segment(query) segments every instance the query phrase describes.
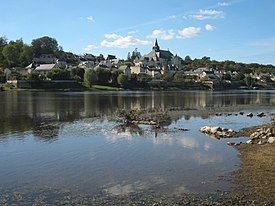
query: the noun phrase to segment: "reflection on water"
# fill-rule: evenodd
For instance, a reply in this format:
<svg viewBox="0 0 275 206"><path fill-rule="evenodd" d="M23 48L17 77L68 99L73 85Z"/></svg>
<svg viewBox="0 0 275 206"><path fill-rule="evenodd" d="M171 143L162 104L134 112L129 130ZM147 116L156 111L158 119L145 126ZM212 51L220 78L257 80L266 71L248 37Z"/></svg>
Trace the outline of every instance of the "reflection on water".
<svg viewBox="0 0 275 206"><path fill-rule="evenodd" d="M192 92L106 92L99 93L85 92L42 92L16 91L0 93L0 181L2 187L7 188L33 186L41 187L45 186L82 193L93 194L101 193L115 195L126 195L134 192L155 191L166 194L181 194L189 192L202 192L229 189L231 185L227 182L219 180L219 176L226 176L236 169L239 163L236 150L226 145L226 140L216 140L201 134L198 130L202 125L217 125L238 130L243 127L258 124L268 120L268 115L264 118L240 116L214 116L216 112L237 113L241 110L247 112L269 111L274 112L275 98L275 92L269 91L238 91L225 93L204 91ZM124 124L114 121L116 112L123 109L142 109L151 110L155 109L170 110L171 118L169 124L159 128L154 128L148 125L142 125ZM187 132L175 128L188 128Z"/></svg>

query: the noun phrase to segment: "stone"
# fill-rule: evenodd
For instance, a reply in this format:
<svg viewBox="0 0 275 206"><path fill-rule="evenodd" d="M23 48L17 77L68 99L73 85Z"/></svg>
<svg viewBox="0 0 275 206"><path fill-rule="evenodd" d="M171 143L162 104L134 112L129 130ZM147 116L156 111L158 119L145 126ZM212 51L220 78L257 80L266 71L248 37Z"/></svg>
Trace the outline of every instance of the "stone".
<svg viewBox="0 0 275 206"><path fill-rule="evenodd" d="M239 112L240 115L244 115L244 112Z"/></svg>
<svg viewBox="0 0 275 206"><path fill-rule="evenodd" d="M235 145L235 143L231 142L227 142L228 145L231 146Z"/></svg>
<svg viewBox="0 0 275 206"><path fill-rule="evenodd" d="M272 144L273 143L275 142L275 137L269 137L268 139L268 143Z"/></svg>
<svg viewBox="0 0 275 206"><path fill-rule="evenodd" d="M246 141L247 144L253 144L253 141L251 140Z"/></svg>
<svg viewBox="0 0 275 206"><path fill-rule="evenodd" d="M261 112L256 115L259 117L264 117L265 116L264 112Z"/></svg>
<svg viewBox="0 0 275 206"><path fill-rule="evenodd" d="M253 117L254 116L253 113L249 113L248 112L247 117Z"/></svg>

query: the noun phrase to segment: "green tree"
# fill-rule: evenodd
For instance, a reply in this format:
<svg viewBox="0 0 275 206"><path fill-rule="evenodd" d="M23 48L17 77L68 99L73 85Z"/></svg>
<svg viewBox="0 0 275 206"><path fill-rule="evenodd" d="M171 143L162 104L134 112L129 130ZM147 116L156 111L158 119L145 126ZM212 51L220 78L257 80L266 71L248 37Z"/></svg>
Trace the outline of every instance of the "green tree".
<svg viewBox="0 0 275 206"><path fill-rule="evenodd" d="M0 37L0 67L4 67L5 66L4 63L5 59L2 53L3 49L7 44L7 40L6 37Z"/></svg>
<svg viewBox="0 0 275 206"><path fill-rule="evenodd" d="M42 80L43 78L43 76L37 71L33 71L27 75L27 80Z"/></svg>
<svg viewBox="0 0 275 206"><path fill-rule="evenodd" d="M73 77L79 79L83 80L84 78L85 69L83 68L77 67L73 67L75 68L72 68L71 72Z"/></svg>
<svg viewBox="0 0 275 206"><path fill-rule="evenodd" d="M250 76L246 76L248 77L244 77L246 78L244 79L247 86L252 87L254 82L252 77Z"/></svg>
<svg viewBox="0 0 275 206"><path fill-rule="evenodd" d="M240 81L245 79L245 75L242 73L240 72L239 71L235 77L236 80Z"/></svg>
<svg viewBox="0 0 275 206"><path fill-rule="evenodd" d="M57 54L60 50L60 48L56 39L46 36L39 38L33 40L31 44L32 44L34 55L36 57L40 57L42 53L43 54L52 54L57 55Z"/></svg>
<svg viewBox="0 0 275 206"><path fill-rule="evenodd" d="M87 69L85 72L84 76L84 80L86 84L90 87L93 85L97 84L98 78L97 73L92 69Z"/></svg>
<svg viewBox="0 0 275 206"><path fill-rule="evenodd" d="M231 80L231 75L227 73L226 73L223 78L225 79L223 80Z"/></svg>
<svg viewBox="0 0 275 206"><path fill-rule="evenodd" d="M17 46L13 44L10 44L10 43L4 47L2 52L3 56L6 61L6 65L3 66L12 67L18 66L20 57L20 50L18 50Z"/></svg>
<svg viewBox="0 0 275 206"><path fill-rule="evenodd" d="M54 68L49 71L48 72L46 75L46 77L52 80L67 80L71 79L70 73L71 72L65 69L55 68Z"/></svg>
<svg viewBox="0 0 275 206"><path fill-rule="evenodd" d="M23 78L23 76L17 71L16 70L12 70L10 74L7 75L7 79L10 80L22 80Z"/></svg>
<svg viewBox="0 0 275 206"><path fill-rule="evenodd" d="M123 87L127 87L129 82L129 76L124 74L119 74L119 75L117 79L118 83Z"/></svg>
<svg viewBox="0 0 275 206"><path fill-rule="evenodd" d="M23 45L20 55L20 64L23 68L24 67L28 65L32 62L33 56L33 50L32 46L24 45Z"/></svg>
<svg viewBox="0 0 275 206"><path fill-rule="evenodd" d="M108 85L110 83L111 79L111 73L109 69L105 68L98 68L96 71L98 78L98 84L101 85Z"/></svg>

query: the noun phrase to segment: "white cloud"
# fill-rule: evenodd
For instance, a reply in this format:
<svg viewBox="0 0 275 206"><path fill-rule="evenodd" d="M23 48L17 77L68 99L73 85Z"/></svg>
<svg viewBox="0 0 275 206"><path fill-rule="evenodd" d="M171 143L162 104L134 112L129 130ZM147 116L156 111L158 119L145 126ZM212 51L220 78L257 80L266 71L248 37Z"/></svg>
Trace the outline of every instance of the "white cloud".
<svg viewBox="0 0 275 206"><path fill-rule="evenodd" d="M207 25L206 23L205 28L207 31L212 31L216 29L216 27L212 25L208 24Z"/></svg>
<svg viewBox="0 0 275 206"><path fill-rule="evenodd" d="M85 18L87 19L87 20L91 22L94 22L94 18L91 16L89 16Z"/></svg>
<svg viewBox="0 0 275 206"><path fill-rule="evenodd" d="M170 40L174 38L175 34L175 33L173 29L167 30L157 29L152 32L152 35L147 36L147 38L158 38L164 40Z"/></svg>
<svg viewBox="0 0 275 206"><path fill-rule="evenodd" d="M135 34L139 32L139 30L132 30L134 31L129 31L128 34Z"/></svg>
<svg viewBox="0 0 275 206"><path fill-rule="evenodd" d="M180 35L176 37L178 38L190 38L196 36L200 33L201 28L197 27L188 27L183 29L178 31L179 34Z"/></svg>
<svg viewBox="0 0 275 206"><path fill-rule="evenodd" d="M167 18L169 19L176 19L176 16L174 15L172 15Z"/></svg>
<svg viewBox="0 0 275 206"><path fill-rule="evenodd" d="M200 11L194 14L190 15L190 17L198 20L213 19L219 19L224 18L224 14L223 11L211 10L201 10L203 9L199 10Z"/></svg>
<svg viewBox="0 0 275 206"><path fill-rule="evenodd" d="M218 2L218 6L229 6L229 3L223 2Z"/></svg>
<svg viewBox="0 0 275 206"><path fill-rule="evenodd" d="M83 49L86 51L90 51L94 49L98 48L98 47L92 44L89 45L85 48Z"/></svg>
<svg viewBox="0 0 275 206"><path fill-rule="evenodd" d="M114 41L110 41L104 40L101 42L101 46L107 47L120 48L126 48L137 45L151 45L152 43L151 41L143 40L141 40L130 35L126 36L123 36L115 34L107 34L104 36L108 39L114 39Z"/></svg>

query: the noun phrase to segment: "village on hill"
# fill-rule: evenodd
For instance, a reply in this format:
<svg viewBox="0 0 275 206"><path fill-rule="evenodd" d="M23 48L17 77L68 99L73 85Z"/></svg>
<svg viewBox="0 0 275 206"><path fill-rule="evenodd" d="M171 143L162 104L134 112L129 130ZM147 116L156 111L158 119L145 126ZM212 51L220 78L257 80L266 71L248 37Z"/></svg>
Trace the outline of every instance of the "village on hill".
<svg viewBox="0 0 275 206"><path fill-rule="evenodd" d="M271 65L263 65L255 63L245 64L227 60L220 62L205 56L200 59L192 59L188 55L183 58L169 50L162 50L157 38L151 49L145 54L141 54L137 48L133 51L128 53L127 59L119 59L114 55L109 54L105 57L101 54L97 56L90 54L77 55L70 52L63 51L54 38L46 36L33 40L31 45L26 45L22 40L10 41L9 44L4 37L0 37L0 83L2 83L2 89L9 88L41 89L90 88L95 85L108 86L113 88L136 89L210 89L271 89L275 88L275 66Z"/></svg>

